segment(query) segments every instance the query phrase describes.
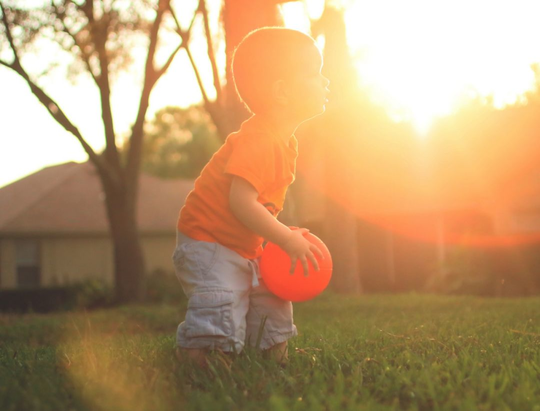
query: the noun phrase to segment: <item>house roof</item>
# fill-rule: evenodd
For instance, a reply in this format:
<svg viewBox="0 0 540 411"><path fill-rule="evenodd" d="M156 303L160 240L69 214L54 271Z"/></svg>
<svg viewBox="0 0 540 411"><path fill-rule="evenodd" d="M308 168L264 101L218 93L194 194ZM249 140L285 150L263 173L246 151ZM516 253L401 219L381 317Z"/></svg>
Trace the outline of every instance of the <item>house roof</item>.
<svg viewBox="0 0 540 411"><path fill-rule="evenodd" d="M105 234L109 232L104 200L104 195L99 178L92 164L71 162L45 168L29 176L0 189L0 235L29 233L36 234ZM165 180L142 174L140 180L138 214L139 229L142 233L161 232L174 232L179 211L188 193L193 187L193 180Z"/></svg>

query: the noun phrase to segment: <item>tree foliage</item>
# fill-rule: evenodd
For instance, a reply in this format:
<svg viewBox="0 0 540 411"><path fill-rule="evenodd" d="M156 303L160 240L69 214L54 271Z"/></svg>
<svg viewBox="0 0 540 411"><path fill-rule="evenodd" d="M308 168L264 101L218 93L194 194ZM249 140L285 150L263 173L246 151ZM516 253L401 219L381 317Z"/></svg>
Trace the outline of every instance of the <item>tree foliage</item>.
<svg viewBox="0 0 540 411"><path fill-rule="evenodd" d="M196 178L208 161L221 144L217 131L208 114L202 106L192 106L186 109L175 107L165 107L157 112L154 119L145 126L145 137L143 151L142 169L149 174L164 178Z"/></svg>

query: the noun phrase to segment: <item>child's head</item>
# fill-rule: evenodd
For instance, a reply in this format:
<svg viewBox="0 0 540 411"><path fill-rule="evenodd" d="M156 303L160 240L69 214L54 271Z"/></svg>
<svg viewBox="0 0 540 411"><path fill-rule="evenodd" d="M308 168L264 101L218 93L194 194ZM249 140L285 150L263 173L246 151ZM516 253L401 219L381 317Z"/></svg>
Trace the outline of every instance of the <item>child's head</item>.
<svg viewBox="0 0 540 411"><path fill-rule="evenodd" d="M232 69L235 83L238 94L251 112L258 114L281 108L296 113L300 119L312 117L323 112L328 92L327 88L329 81L321 74L322 62L322 56L313 39L304 33L294 30L277 27L267 27L250 32L238 46L233 56Z"/></svg>

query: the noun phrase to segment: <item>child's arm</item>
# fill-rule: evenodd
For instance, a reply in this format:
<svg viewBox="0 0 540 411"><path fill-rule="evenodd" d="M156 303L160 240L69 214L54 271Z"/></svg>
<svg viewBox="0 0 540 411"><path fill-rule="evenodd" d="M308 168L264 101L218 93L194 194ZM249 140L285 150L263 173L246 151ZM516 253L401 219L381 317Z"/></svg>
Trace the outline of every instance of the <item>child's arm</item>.
<svg viewBox="0 0 540 411"><path fill-rule="evenodd" d="M229 205L234 215L245 225L250 229L265 239L278 245L290 256L292 265L290 271L292 274L296 266L297 259L301 261L306 275L308 274L308 268L307 259L310 260L317 271L319 270L318 263L314 255L314 252L322 257L322 252L313 244L308 241L304 236L307 231L306 229L292 230L274 218L263 205L258 202L258 193L254 187L248 182L242 178L238 177L233 177L229 198Z"/></svg>

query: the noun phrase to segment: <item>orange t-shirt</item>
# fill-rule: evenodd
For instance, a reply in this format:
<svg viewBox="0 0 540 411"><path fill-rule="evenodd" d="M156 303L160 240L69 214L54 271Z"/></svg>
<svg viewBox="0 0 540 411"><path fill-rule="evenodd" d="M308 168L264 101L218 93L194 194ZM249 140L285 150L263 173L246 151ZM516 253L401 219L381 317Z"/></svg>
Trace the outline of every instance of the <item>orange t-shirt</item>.
<svg viewBox="0 0 540 411"><path fill-rule="evenodd" d="M255 115L243 123L239 131L229 135L224 144L214 155L196 180L194 188L187 197L178 219L178 231L196 240L218 243L238 253L245 258L251 259L256 258L262 253L263 238L249 229L234 216L229 206L229 193L233 177L238 176L248 181L259 192L258 200L275 218L282 209L287 189L294 180L297 154L297 140L293 135L288 145L280 138L271 133L260 119Z"/></svg>

